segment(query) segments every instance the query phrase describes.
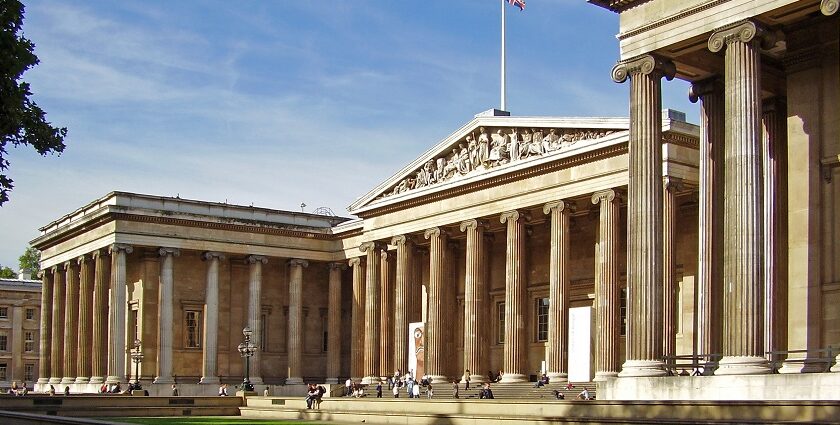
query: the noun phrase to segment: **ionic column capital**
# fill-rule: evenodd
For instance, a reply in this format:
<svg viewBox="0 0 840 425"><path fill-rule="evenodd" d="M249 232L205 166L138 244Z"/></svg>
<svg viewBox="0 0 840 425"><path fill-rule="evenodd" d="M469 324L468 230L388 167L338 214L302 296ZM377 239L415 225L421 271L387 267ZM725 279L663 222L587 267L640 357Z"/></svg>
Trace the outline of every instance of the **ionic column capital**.
<svg viewBox="0 0 840 425"><path fill-rule="evenodd" d="M268 263L268 258L264 256L260 255L250 255L245 258L245 263L249 264L253 264L260 263L264 265Z"/></svg>
<svg viewBox="0 0 840 425"><path fill-rule="evenodd" d="M468 230L476 230L482 228L486 230L489 224L486 220L476 219L466 220L461 222L459 227L460 231L464 232Z"/></svg>
<svg viewBox="0 0 840 425"><path fill-rule="evenodd" d="M392 252L385 249L383 249L382 251L381 249L380 255L381 259L383 262L388 260L390 256L392 258L393 258L393 254Z"/></svg>
<svg viewBox="0 0 840 425"><path fill-rule="evenodd" d="M447 235L446 231L439 227L435 227L433 228L427 229L424 233L424 237L425 239L429 239L432 237L438 237Z"/></svg>
<svg viewBox="0 0 840 425"><path fill-rule="evenodd" d="M290 259L288 263L290 266L294 267L299 266L304 268L308 268L309 263L307 260L301 259Z"/></svg>
<svg viewBox="0 0 840 425"><path fill-rule="evenodd" d="M830 16L836 13L840 7L840 1L836 0L822 0L820 7L821 12L826 16Z"/></svg>
<svg viewBox="0 0 840 425"><path fill-rule="evenodd" d="M75 262L79 265L81 266L84 262L88 261L91 259L89 255L87 254L83 254L76 258Z"/></svg>
<svg viewBox="0 0 840 425"><path fill-rule="evenodd" d="M723 79L719 76L715 76L697 81L692 83L689 89L688 96L690 101L694 103L706 96L712 94L716 94L723 93L724 85Z"/></svg>
<svg viewBox="0 0 840 425"><path fill-rule="evenodd" d="M66 271L73 267L77 264L77 260L69 260L65 262L64 261L63 265Z"/></svg>
<svg viewBox="0 0 840 425"><path fill-rule="evenodd" d="M653 54L646 54L623 61L618 62L613 68L611 72L613 80L617 83L622 83L635 75L652 75L661 77L665 77L669 80L673 79L676 71L676 67L672 61Z"/></svg>
<svg viewBox="0 0 840 425"><path fill-rule="evenodd" d="M591 200L592 204L596 205L602 202L611 202L615 200L617 195L616 191L612 189L608 189L593 193Z"/></svg>
<svg viewBox="0 0 840 425"><path fill-rule="evenodd" d="M400 246L404 246L408 241L409 243L409 238L406 237L406 235L395 235L397 236L393 236L391 240L391 244L400 247Z"/></svg>
<svg viewBox="0 0 840 425"><path fill-rule="evenodd" d="M176 248L166 247L160 247L158 250L158 254L163 257L170 256L179 256L180 254L180 249Z"/></svg>
<svg viewBox="0 0 840 425"><path fill-rule="evenodd" d="M718 52L722 50L731 43L737 42L748 43L758 39L763 49L768 49L774 46L778 38L776 33L767 30L762 26L750 20L744 20L719 28L713 32L708 41L708 47L711 52Z"/></svg>
<svg viewBox="0 0 840 425"><path fill-rule="evenodd" d="M521 218L526 222L530 221L531 218L529 213L524 211L514 210L510 210L512 211L507 211L500 214L500 223L504 224L508 222L508 221L513 222L517 222Z"/></svg>
<svg viewBox="0 0 840 425"><path fill-rule="evenodd" d="M61 264L56 264L50 268L51 273L54 275L61 273L64 269L64 266Z"/></svg>
<svg viewBox="0 0 840 425"><path fill-rule="evenodd" d="M684 185L684 182L682 178L671 176L665 175L667 176L663 176L663 186L666 191L671 192L677 192L683 189Z"/></svg>
<svg viewBox="0 0 840 425"><path fill-rule="evenodd" d="M356 267L361 265L361 258L359 257L353 257L355 258L351 258L348 262L348 265L351 267Z"/></svg>
<svg viewBox="0 0 840 425"><path fill-rule="evenodd" d="M119 253L121 252L126 254L130 254L133 252L133 248L131 245L123 244L112 244L109 248L109 253L113 254L115 253Z"/></svg>
<svg viewBox="0 0 840 425"><path fill-rule="evenodd" d="M201 258L204 260L223 260L225 259L225 255L219 252L206 252L202 254Z"/></svg>
<svg viewBox="0 0 840 425"><path fill-rule="evenodd" d="M364 242L359 246L359 250L366 253L369 251L381 250L387 247L384 243L377 241L367 241L369 242Z"/></svg>
<svg viewBox="0 0 840 425"><path fill-rule="evenodd" d="M575 204L567 201L561 200L557 200L544 204L543 209L543 213L547 215L551 214L553 212L562 212L566 211L573 212L575 211Z"/></svg>
<svg viewBox="0 0 840 425"><path fill-rule="evenodd" d="M103 249L97 249L93 251L90 254L93 259L97 259L101 257L105 257L109 255L109 250Z"/></svg>
<svg viewBox="0 0 840 425"><path fill-rule="evenodd" d="M347 265L342 262L332 262L328 264L328 266L330 271L337 270L343 270L347 269Z"/></svg>

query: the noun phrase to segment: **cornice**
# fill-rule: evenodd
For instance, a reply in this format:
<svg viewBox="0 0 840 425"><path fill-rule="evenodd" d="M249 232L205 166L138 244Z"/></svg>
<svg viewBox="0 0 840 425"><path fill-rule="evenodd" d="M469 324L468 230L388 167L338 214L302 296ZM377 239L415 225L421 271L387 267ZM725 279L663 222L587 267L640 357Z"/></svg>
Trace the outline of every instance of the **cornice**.
<svg viewBox="0 0 840 425"><path fill-rule="evenodd" d="M732 0L715 0L707 3L683 10L673 15L659 20L633 29L617 35L618 40L622 41L628 38L633 37L654 29L680 20L689 16L711 9Z"/></svg>
<svg viewBox="0 0 840 425"><path fill-rule="evenodd" d="M287 229L282 229L234 224L198 221L167 217L150 216L126 213L112 213L111 216L113 220L149 223L168 225L174 225L188 227L230 231L253 233L282 236L288 236L322 240L331 240L335 239L334 235L327 233L318 233Z"/></svg>

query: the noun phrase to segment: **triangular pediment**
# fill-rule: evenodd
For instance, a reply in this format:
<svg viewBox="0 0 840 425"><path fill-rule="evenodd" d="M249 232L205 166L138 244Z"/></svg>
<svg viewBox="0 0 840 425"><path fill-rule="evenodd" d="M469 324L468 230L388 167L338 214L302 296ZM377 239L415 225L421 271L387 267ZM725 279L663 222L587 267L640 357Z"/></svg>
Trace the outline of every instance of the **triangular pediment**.
<svg viewBox="0 0 840 425"><path fill-rule="evenodd" d="M470 121L348 207L348 211L355 214L467 182L471 182L492 175L496 175L548 160L613 137L617 133L626 131L629 125L628 118L613 118L515 117L481 116Z"/></svg>

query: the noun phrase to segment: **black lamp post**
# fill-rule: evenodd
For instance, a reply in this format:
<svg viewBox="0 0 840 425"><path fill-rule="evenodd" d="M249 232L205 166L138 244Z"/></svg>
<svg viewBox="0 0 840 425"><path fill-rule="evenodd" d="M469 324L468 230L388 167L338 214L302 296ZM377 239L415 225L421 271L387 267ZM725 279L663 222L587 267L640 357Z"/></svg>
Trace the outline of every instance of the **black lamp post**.
<svg viewBox="0 0 840 425"><path fill-rule="evenodd" d="M254 388L249 379L250 359L256 352L257 348L251 341L252 330L246 326L243 330L243 334L245 338L244 342L238 345L238 351L240 352L241 356L245 358L245 372L242 386L244 391L254 391Z"/></svg>
<svg viewBox="0 0 840 425"><path fill-rule="evenodd" d="M142 389L139 379L139 366L142 361L144 357L141 350L141 341L136 338L133 345L134 349L131 354L131 358L135 365L135 378L134 389L138 390Z"/></svg>

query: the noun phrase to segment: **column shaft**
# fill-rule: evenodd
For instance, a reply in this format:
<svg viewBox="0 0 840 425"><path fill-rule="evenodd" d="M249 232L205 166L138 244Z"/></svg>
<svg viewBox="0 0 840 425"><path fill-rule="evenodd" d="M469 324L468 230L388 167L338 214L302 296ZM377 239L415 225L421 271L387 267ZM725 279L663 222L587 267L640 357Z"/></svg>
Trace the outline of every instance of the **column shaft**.
<svg viewBox="0 0 840 425"><path fill-rule="evenodd" d="M664 176L663 181L663 334L663 356L676 356L677 317L680 313L677 308L676 246L676 224L677 212L676 197L677 191L681 190L681 180L670 176Z"/></svg>
<svg viewBox="0 0 840 425"><path fill-rule="evenodd" d="M550 215L549 304L548 331L548 339L546 357L546 364L547 374L552 382L568 380L568 313L570 305L569 257L570 253L570 215L572 211L571 205L563 201L556 201L544 205L543 212Z"/></svg>
<svg viewBox="0 0 840 425"><path fill-rule="evenodd" d="M75 261L69 261L64 264L66 273L65 313L64 318L65 323L64 332L64 364L63 366L64 376L61 381L62 384L74 383L77 369L77 353L79 335L78 331L79 281L78 266Z"/></svg>
<svg viewBox="0 0 840 425"><path fill-rule="evenodd" d="M698 251L697 310L695 315L697 323L696 350L697 354L705 355L720 354L721 347L722 315L722 283L723 251L722 247L723 199L723 173L724 113L722 84L717 77L692 84L689 98L695 102L699 99L700 103L699 188L699 240ZM716 357L706 357L705 373L716 367Z"/></svg>
<svg viewBox="0 0 840 425"><path fill-rule="evenodd" d="M160 267L160 282L158 294L158 332L157 375L153 383L166 384L175 382L172 375L173 362L173 329L175 325L173 315L174 275L174 258L180 254L179 249L169 248L160 248L157 253L162 257Z"/></svg>
<svg viewBox="0 0 840 425"><path fill-rule="evenodd" d="M445 348L444 330L442 320L443 315L442 306L444 301L442 296L445 277L447 234L441 228L431 228L424 233L424 237L430 241L430 273L428 287L428 307L425 340L426 361L425 366L426 374L431 376L433 383L442 383L447 382L445 359L443 355Z"/></svg>
<svg viewBox="0 0 840 425"><path fill-rule="evenodd" d="M107 252L103 249L94 251L93 257L95 261L94 284L92 306L92 315L91 376L90 383L103 383L107 372L107 340L108 312L109 284L110 272L107 260Z"/></svg>
<svg viewBox="0 0 840 425"><path fill-rule="evenodd" d="M351 325L351 379L358 383L362 379L364 372L364 356L365 292L364 269L359 258L351 258L348 264L352 268L353 282L353 297Z"/></svg>
<svg viewBox="0 0 840 425"><path fill-rule="evenodd" d="M619 201L615 191L610 189L593 194L591 203L599 205L599 226L598 237L595 249L595 312L596 318L595 329L595 381L601 381L617 377L619 368L620 306L620 288L618 280L618 273Z"/></svg>
<svg viewBox="0 0 840 425"><path fill-rule="evenodd" d="M507 225L505 272L505 337L503 365L504 374L502 382L527 382L528 376L525 367L527 356L526 346L525 305L527 285L525 271L524 243L525 233L524 224L525 218L517 211L504 212L500 217L500 222Z"/></svg>
<svg viewBox="0 0 840 425"><path fill-rule="evenodd" d="M380 280L379 282L381 244L374 242L367 242L360 245L360 250L366 253L366 285L364 344L364 377L363 382L368 384L378 382L381 378L379 353L380 321Z"/></svg>
<svg viewBox="0 0 840 425"><path fill-rule="evenodd" d="M628 240L627 289L628 294L627 315L628 319L626 361L622 369L622 376L660 376L665 374L662 361L662 257L663 253L662 174L661 81L663 75L672 77L675 70L673 64L651 55L646 55L618 65L613 71L613 78L620 82L630 77L630 105L629 171L627 215Z"/></svg>
<svg viewBox="0 0 840 425"><path fill-rule="evenodd" d="M761 172L761 107L760 54L756 36L761 31L753 22L746 22L714 33L708 43L713 52L725 48L725 85L726 89L725 108L727 123L725 128L724 215L724 251L723 274L724 283L723 357L716 375L769 373L768 364L764 356L764 308L762 206L763 198Z"/></svg>
<svg viewBox="0 0 840 425"><path fill-rule="evenodd" d="M474 219L462 222L460 226L461 231L466 231L466 266L464 304L464 348L463 355L464 369L470 373L470 381L474 383L483 383L488 379L484 372L488 369L482 346L488 323L483 320L484 313L487 308L487 285L485 269L487 265L485 254L485 231L488 224Z"/></svg>
<svg viewBox="0 0 840 425"><path fill-rule="evenodd" d="M257 385L263 384L261 355L263 343L262 338L263 332L261 295L262 281L262 268L268 261L267 257L256 255L251 255L246 258L246 262L249 266L248 326L252 332L252 336L251 340L257 348L250 360L249 380L252 384Z"/></svg>
<svg viewBox="0 0 840 425"><path fill-rule="evenodd" d="M204 384L219 384L219 378L217 372L218 330L219 292L219 269L220 261L225 258L221 253L215 252L207 252L203 254L203 259L207 262L206 279L205 302L204 332L203 339L204 344L203 355L202 376L199 383Z"/></svg>
<svg viewBox="0 0 840 425"><path fill-rule="evenodd" d="M303 324L303 296L302 292L303 278L303 268L307 267L309 263L305 260L293 259L289 262L290 267L289 290L289 332L288 355L288 377L285 384L304 384L301 365L303 346L302 342Z"/></svg>
<svg viewBox="0 0 840 425"><path fill-rule="evenodd" d="M52 268L52 272L54 283L53 288L52 311L51 334L52 338L50 358L51 366L51 375L49 381L50 384L59 384L63 375L64 334L65 316L65 296L66 290L64 269L60 266L56 266Z"/></svg>
<svg viewBox="0 0 840 425"><path fill-rule="evenodd" d="M89 383L91 376L92 356L91 347L92 343L91 332L93 314L92 309L92 304L94 272L92 269L91 257L84 255L77 259L80 270L79 280L78 327L78 341L77 350L79 357L77 364L76 378L75 383Z"/></svg>
<svg viewBox="0 0 840 425"><path fill-rule="evenodd" d="M115 244L110 247L112 261L111 272L111 285L109 307L108 352L108 367L106 383L123 383L126 376L126 354L128 346L126 332L127 289L126 284L126 255L134 251L132 246Z"/></svg>
<svg viewBox="0 0 840 425"><path fill-rule="evenodd" d="M48 270L41 271L42 285L40 313L39 348L39 357L38 384L48 384L51 373L50 364L48 357L52 348L51 341L53 289L54 280L52 272Z"/></svg>
<svg viewBox="0 0 840 425"><path fill-rule="evenodd" d="M409 285L413 283L411 274L413 255L413 243L402 234L393 238L391 243L397 247L396 254L396 271L394 317L394 367L405 373L408 367L408 331L409 315L413 308L411 304L413 300L410 294Z"/></svg>
<svg viewBox="0 0 840 425"><path fill-rule="evenodd" d="M381 320L379 346L380 357L380 370L381 374L392 375L395 370L394 361L394 327L393 318L395 311L395 305L394 282L390 273L393 256L387 251L383 250L381 253L381 286L381 301L380 316Z"/></svg>
<svg viewBox="0 0 840 425"><path fill-rule="evenodd" d="M329 263L329 270L328 307L328 338L326 375L327 373L326 383L333 384L339 384L339 379L341 364L341 343L342 339L341 330L341 314L342 270L347 267L342 263Z"/></svg>

